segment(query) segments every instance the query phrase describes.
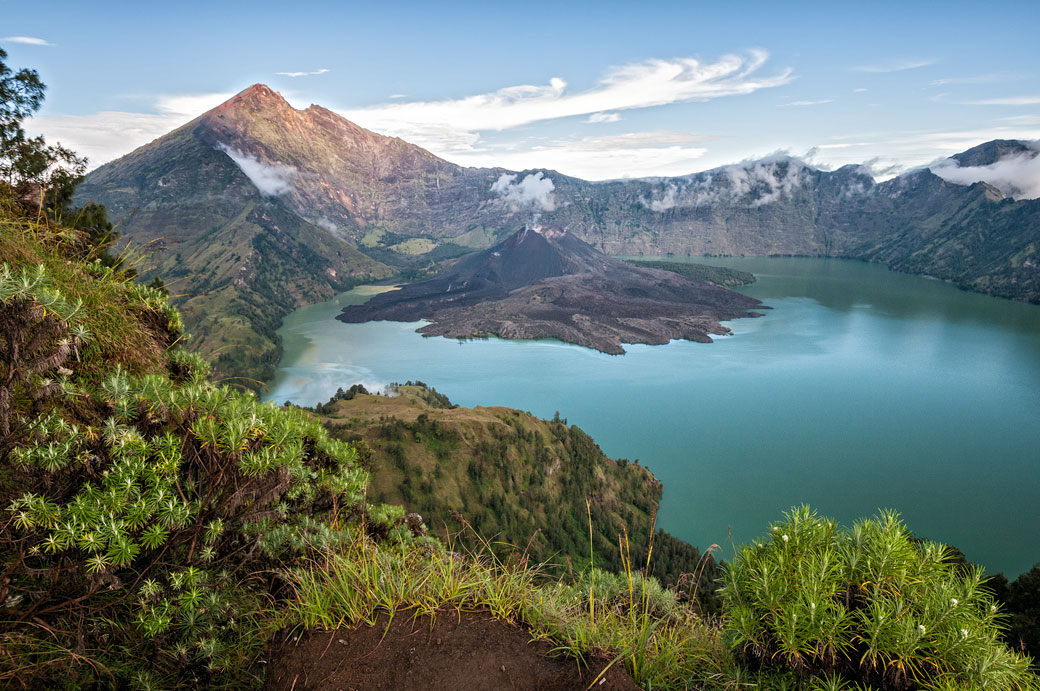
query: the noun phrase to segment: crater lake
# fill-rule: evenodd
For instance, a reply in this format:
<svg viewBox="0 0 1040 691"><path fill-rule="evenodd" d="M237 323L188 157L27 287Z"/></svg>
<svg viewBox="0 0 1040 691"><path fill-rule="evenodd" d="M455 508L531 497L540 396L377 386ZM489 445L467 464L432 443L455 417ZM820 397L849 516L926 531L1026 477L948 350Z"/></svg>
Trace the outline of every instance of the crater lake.
<svg viewBox="0 0 1040 691"><path fill-rule="evenodd" d="M757 282L740 290L772 307L764 317L727 322L733 333L707 345L677 340L665 346L626 345L627 353L618 357L555 341L457 340L425 338L414 332L419 324L390 323L345 324L334 319L342 306L368 300L379 288L363 286L327 302L296 310L282 324L284 356L266 399L308 405L326 401L340 387L421 380L464 406L503 404L549 418L556 412L589 433L609 456L641 460L665 485L657 526L703 549L718 543L722 559L732 558L732 546L757 538L790 507L804 503L846 524L884 508L897 509L916 535L958 547L973 561L1013 577L1040 561L1040 307L964 292L950 285L855 261L806 258L691 258L691 262L726 266L755 273Z"/></svg>

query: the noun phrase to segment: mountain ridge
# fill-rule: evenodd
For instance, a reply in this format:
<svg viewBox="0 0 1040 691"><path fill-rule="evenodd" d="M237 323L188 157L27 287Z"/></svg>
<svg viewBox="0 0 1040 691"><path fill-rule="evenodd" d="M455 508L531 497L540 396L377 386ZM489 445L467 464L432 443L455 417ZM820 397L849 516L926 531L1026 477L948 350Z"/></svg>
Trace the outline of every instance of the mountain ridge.
<svg viewBox="0 0 1040 691"><path fill-rule="evenodd" d="M924 168L879 183L860 165L820 171L791 156L773 156L677 177L590 183L545 169L518 171L457 166L405 141L371 132L316 104L299 111L268 87L256 84L175 131L89 173L77 196L106 204L126 237L141 245L160 239L168 249L156 258L155 273L172 277L180 305L185 306L190 327L201 336L198 347L211 356L243 344L260 349L268 363L278 360L276 326L288 311L346 288L402 270L435 274L444 260L492 246L538 215L543 225L560 227L601 251L613 255L797 255L853 258L882 263L896 270L930 276L991 295L1040 303L1040 200L1014 200L987 183L955 184ZM959 165L982 164L1031 149L1026 143L995 139L950 158ZM207 318L238 314L231 338L225 328L215 342ZM257 265L274 265L266 288L255 279ZM270 378L271 364L248 372L257 379ZM244 364L224 359L217 367L228 373ZM246 208L272 210L266 215L242 216ZM249 243L237 241L241 225L248 227ZM235 285L232 297L213 294Z"/></svg>

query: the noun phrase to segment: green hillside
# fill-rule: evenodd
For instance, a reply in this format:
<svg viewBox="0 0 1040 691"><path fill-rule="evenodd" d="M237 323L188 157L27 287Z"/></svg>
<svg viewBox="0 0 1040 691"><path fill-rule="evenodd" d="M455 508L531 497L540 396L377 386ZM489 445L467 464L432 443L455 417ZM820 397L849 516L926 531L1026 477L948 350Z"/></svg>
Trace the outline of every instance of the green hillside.
<svg viewBox="0 0 1040 691"><path fill-rule="evenodd" d="M624 535L639 562L645 560L652 536L655 542L650 571L666 585L675 586L681 574L701 573L700 600L706 610L718 607L713 595L719 568L709 556L703 562L697 549L653 527L663 487L639 462L609 459L587 434L563 420L542 420L522 411L501 407L458 408L420 383L396 386L394 397L351 392L317 408L332 436L360 444L362 457L372 472L368 497L376 501L401 505L419 514L436 535L476 549L486 539L504 559L519 554L560 574L583 570L591 564L614 572L624 570L617 538ZM685 596L695 591L687 576ZM590 529L593 537L592 554L589 549Z"/></svg>

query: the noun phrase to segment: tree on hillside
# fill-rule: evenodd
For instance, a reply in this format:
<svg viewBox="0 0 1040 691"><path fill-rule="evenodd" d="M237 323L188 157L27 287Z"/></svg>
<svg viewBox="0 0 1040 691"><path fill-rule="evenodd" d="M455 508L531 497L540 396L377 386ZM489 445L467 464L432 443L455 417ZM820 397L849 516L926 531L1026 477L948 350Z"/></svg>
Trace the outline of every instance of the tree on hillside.
<svg viewBox="0 0 1040 691"><path fill-rule="evenodd" d="M82 180L87 160L59 144L49 146L42 136L27 137L21 122L36 112L43 103L45 87L35 70L24 68L15 73L5 62L8 54L0 47L0 186L6 184L22 204L32 213L43 210L53 218L82 231L85 244L93 249L93 256L106 266L135 275L136 271L123 268L123 257L110 251L118 237L103 205L90 202L79 208L72 208L70 204L76 187Z"/></svg>
<svg viewBox="0 0 1040 691"><path fill-rule="evenodd" d="M22 201L43 208L53 215L60 215L69 204L76 185L81 181L86 168L86 159L59 144L48 145L42 136L28 137L21 123L40 109L44 98L45 86L35 70L23 68L15 72L6 64L7 53L0 47L0 178L13 188Z"/></svg>

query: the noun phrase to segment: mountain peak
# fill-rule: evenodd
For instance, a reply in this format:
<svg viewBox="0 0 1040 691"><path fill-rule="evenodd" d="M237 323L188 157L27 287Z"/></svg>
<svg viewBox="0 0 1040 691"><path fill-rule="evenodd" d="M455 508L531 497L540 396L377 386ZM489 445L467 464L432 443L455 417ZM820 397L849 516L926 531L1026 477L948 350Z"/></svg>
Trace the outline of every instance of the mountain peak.
<svg viewBox="0 0 1040 691"><path fill-rule="evenodd" d="M260 83L256 83L242 91L230 100L232 101L250 99L273 99L284 102L285 100L279 92L275 91L266 85Z"/></svg>
<svg viewBox="0 0 1040 691"><path fill-rule="evenodd" d="M230 113L263 111L272 110L286 112L295 110L284 98L280 93L263 84L257 83L245 89L212 110L202 115L199 119L204 119L216 115L226 115Z"/></svg>
<svg viewBox="0 0 1040 691"><path fill-rule="evenodd" d="M1008 140L996 139L973 147L963 152L950 157L962 167L974 167L991 165L1007 157L1025 154L1036 155L1036 151L1025 142L1018 140Z"/></svg>

